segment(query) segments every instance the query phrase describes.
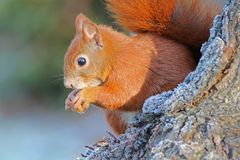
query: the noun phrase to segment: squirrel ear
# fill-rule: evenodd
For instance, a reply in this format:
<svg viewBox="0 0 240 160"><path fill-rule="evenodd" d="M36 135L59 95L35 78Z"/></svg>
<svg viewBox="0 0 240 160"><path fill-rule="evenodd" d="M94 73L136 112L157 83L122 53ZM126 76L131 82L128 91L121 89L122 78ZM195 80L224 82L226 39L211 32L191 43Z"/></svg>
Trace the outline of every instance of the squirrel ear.
<svg viewBox="0 0 240 160"><path fill-rule="evenodd" d="M90 21L86 21L88 20L84 21L83 22L82 27L83 39L90 42L91 42L95 43L93 44L100 48L102 48L103 47L102 42L101 36L98 28L97 25L96 25Z"/></svg>
<svg viewBox="0 0 240 160"><path fill-rule="evenodd" d="M82 32L83 26L83 22L86 20L90 21L88 18L81 13L81 14L78 15L75 21L76 34L81 34Z"/></svg>
<svg viewBox="0 0 240 160"><path fill-rule="evenodd" d="M96 25L89 19L85 16L82 14L80 14L76 19L75 25L76 27L76 34L82 34L83 39L90 42L93 42L97 47L101 48L103 47L101 38L100 33L98 29L97 25Z"/></svg>

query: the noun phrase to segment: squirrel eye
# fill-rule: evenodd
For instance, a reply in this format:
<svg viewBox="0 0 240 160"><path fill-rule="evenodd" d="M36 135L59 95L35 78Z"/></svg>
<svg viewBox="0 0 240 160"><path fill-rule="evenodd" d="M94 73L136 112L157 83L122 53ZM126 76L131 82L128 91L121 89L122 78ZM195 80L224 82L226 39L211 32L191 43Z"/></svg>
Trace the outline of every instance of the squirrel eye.
<svg viewBox="0 0 240 160"><path fill-rule="evenodd" d="M87 63L87 62L86 58L82 57L81 57L79 58L78 59L78 65L82 67L83 66Z"/></svg>

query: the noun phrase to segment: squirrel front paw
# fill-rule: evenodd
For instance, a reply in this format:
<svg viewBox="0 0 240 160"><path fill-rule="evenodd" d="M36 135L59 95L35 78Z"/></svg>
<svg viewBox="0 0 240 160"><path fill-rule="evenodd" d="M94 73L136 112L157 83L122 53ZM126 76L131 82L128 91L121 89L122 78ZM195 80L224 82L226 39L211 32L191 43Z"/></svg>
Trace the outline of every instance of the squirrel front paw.
<svg viewBox="0 0 240 160"><path fill-rule="evenodd" d="M71 110L79 113L83 113L89 108L90 104L90 103L84 95L83 92L85 90L81 90L75 89L77 90L72 91L68 96L65 102L65 109L67 110L71 109Z"/></svg>

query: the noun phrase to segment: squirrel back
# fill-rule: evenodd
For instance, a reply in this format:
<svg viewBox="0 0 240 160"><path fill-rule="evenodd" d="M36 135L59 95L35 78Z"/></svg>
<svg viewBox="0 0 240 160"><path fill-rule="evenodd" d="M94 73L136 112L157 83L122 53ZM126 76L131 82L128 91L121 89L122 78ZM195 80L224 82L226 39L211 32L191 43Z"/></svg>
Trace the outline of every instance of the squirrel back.
<svg viewBox="0 0 240 160"><path fill-rule="evenodd" d="M107 4L108 8L113 14L114 18L124 27L131 31L139 33L146 32L156 32L162 35L176 40L187 45L195 47L198 47L209 38L209 30L212 24L214 17L219 14L226 0L107 0Z"/></svg>

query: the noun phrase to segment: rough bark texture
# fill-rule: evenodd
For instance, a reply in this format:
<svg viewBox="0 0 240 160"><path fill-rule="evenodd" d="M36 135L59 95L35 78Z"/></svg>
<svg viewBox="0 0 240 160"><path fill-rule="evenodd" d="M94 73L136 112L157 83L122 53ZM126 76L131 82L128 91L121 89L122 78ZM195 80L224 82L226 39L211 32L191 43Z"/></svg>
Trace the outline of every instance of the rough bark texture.
<svg viewBox="0 0 240 160"><path fill-rule="evenodd" d="M225 7L221 15L215 19L213 28L211 30L211 35L208 42L204 44L201 51L203 55L195 71L190 74L175 90L149 98L144 104L143 111L131 124L127 132L118 139L112 138L107 138L103 141L96 144L93 151L88 150L86 159L98 160L103 159L119 160L120 159L131 159L135 160L144 159L240 159L240 0L231 0Z"/></svg>

